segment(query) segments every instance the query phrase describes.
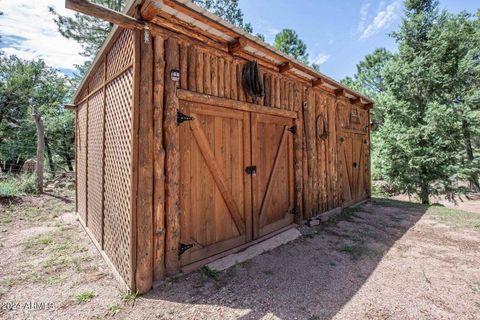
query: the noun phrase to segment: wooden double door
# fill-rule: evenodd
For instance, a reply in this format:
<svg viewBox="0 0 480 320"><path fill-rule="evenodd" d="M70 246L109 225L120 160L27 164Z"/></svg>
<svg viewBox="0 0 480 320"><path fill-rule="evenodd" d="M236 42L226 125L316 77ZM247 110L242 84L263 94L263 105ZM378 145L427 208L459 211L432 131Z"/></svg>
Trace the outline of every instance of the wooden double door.
<svg viewBox="0 0 480 320"><path fill-rule="evenodd" d="M368 180L369 176L367 173L369 162L369 152L368 135L366 134L342 130L339 140L338 150L339 152L339 171L341 176L341 180L343 193L343 205L347 206L367 198L368 194Z"/></svg>
<svg viewBox="0 0 480 320"><path fill-rule="evenodd" d="M194 118L180 124L180 163L181 249L180 262L184 265L203 259L246 243L290 224L293 222L294 194L293 134L289 130L294 124L294 120L290 118L231 109L184 101L180 101L180 113Z"/></svg>

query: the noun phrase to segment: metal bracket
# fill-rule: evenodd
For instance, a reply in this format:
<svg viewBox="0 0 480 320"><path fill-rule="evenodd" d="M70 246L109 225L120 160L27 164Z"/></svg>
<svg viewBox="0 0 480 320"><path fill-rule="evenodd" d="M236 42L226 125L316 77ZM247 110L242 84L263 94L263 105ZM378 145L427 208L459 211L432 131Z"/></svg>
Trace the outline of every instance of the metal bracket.
<svg viewBox="0 0 480 320"><path fill-rule="evenodd" d="M245 172L249 175L255 176L256 174L256 166L248 166L247 168L246 166Z"/></svg>
<svg viewBox="0 0 480 320"><path fill-rule="evenodd" d="M286 129L292 133L292 134L296 134L297 132L297 127L298 126L294 125L288 129Z"/></svg>
<svg viewBox="0 0 480 320"><path fill-rule="evenodd" d="M177 113L177 125L179 125L186 121L190 121L194 120L194 118L190 116L186 115L179 111Z"/></svg>
<svg viewBox="0 0 480 320"><path fill-rule="evenodd" d="M193 244L186 244L180 243L179 250L179 256L183 254L184 252L188 250L194 246Z"/></svg>

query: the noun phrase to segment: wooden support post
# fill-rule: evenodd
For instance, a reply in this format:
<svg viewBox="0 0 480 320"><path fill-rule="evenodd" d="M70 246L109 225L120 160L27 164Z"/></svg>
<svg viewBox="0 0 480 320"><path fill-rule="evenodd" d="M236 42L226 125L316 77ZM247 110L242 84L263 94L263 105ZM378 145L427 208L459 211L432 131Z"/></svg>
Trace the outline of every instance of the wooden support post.
<svg viewBox="0 0 480 320"><path fill-rule="evenodd" d="M153 201L154 223L154 259L153 268L154 272L153 276L154 280L159 280L164 276L165 272L165 178L165 151L163 145L163 121L165 65L164 58L164 39L157 36L154 40L154 66L153 77L154 81L153 96L154 120L154 197Z"/></svg>
<svg viewBox="0 0 480 320"><path fill-rule="evenodd" d="M164 125L164 142L166 153L166 186L165 184L166 198L165 208L166 216L166 234L165 257L166 273L171 276L179 271L179 259L178 254L180 235L179 212L179 134L176 121L179 104L176 92L178 83L170 79L170 74L171 70L179 68L179 62L178 43L174 38L168 38L165 43L165 54L166 58L165 75L165 90Z"/></svg>
<svg viewBox="0 0 480 320"><path fill-rule="evenodd" d="M136 43L140 45L140 72L139 95L139 103L137 107L139 111L138 148L138 176L137 195L136 226L137 230L136 253L136 270L135 274L136 288L141 294L150 290L152 286L153 266L153 174L153 91L153 54L152 41L145 42L143 32L139 31L134 34L137 38Z"/></svg>

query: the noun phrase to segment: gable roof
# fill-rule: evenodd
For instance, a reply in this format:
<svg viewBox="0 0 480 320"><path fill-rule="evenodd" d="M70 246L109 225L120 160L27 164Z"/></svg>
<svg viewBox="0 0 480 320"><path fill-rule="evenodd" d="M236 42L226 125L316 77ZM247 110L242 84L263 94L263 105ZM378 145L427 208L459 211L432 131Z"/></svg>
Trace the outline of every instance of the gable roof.
<svg viewBox="0 0 480 320"><path fill-rule="evenodd" d="M224 45L232 54L240 50L269 63L276 67L280 73L289 72L311 83L313 87L318 86L323 86L333 90L343 91L348 98L358 99L365 107L373 107L373 100L353 90L291 57L247 32L222 19L188 0L130 0L122 12L132 17L136 12L140 12L144 20L162 27L161 17L167 17L168 21L174 24L179 24L196 32L202 33ZM116 33L121 30L118 26L114 26L82 81L74 97L74 102L82 90L90 74L100 61L104 51L109 47Z"/></svg>

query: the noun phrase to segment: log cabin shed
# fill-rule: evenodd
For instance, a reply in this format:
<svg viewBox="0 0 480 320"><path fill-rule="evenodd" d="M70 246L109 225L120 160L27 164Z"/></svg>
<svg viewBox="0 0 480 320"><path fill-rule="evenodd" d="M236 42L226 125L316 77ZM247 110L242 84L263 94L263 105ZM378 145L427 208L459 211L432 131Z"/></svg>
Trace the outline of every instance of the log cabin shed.
<svg viewBox="0 0 480 320"><path fill-rule="evenodd" d="M123 13L114 12L82 0L66 0L67 7L111 22L115 25L78 89L71 107L76 113L76 208L81 223L119 280L128 288L142 293L151 289L153 283L167 276L197 268L223 255L239 250L317 215L334 213L370 197L370 131L369 110L374 106L371 100L288 56L253 36L186 0L135 0L128 3Z"/></svg>

